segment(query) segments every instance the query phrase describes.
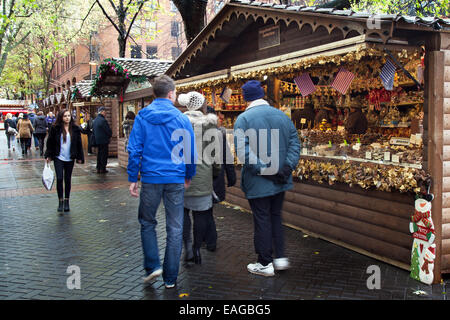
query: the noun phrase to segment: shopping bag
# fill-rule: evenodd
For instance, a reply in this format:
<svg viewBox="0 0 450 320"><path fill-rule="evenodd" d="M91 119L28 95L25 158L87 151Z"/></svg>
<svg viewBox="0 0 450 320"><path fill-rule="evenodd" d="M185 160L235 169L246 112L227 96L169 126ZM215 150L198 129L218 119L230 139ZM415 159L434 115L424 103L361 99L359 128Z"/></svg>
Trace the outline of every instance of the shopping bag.
<svg viewBox="0 0 450 320"><path fill-rule="evenodd" d="M47 190L51 190L52 187L54 182L54 177L55 179L54 173L51 168L49 164L50 163L46 163L42 174L42 181L44 186Z"/></svg>

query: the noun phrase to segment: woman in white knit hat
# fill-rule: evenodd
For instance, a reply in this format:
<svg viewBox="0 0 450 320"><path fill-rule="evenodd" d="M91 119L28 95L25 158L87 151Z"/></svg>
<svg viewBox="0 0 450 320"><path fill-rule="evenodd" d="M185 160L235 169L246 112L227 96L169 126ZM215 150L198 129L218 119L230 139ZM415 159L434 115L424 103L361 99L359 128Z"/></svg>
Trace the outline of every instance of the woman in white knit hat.
<svg viewBox="0 0 450 320"><path fill-rule="evenodd" d="M206 163L203 159L199 159L196 168L196 174L192 180L189 188L185 191L184 204L185 211L183 237L186 255L186 261L193 261L197 264L201 264L200 245L208 239L208 230L211 230L210 224L214 223L213 216L213 200L212 196L213 188L213 177L220 169L220 164L214 165ZM217 128L217 116L213 114L204 114L206 111L206 101L204 96L197 92L190 92L186 94L180 94L178 98L179 105L186 106L188 110L184 113L190 120L194 130L198 154L203 156L202 153L208 143L203 137L207 130ZM193 220L193 245L191 238L191 222L189 214L192 210Z"/></svg>

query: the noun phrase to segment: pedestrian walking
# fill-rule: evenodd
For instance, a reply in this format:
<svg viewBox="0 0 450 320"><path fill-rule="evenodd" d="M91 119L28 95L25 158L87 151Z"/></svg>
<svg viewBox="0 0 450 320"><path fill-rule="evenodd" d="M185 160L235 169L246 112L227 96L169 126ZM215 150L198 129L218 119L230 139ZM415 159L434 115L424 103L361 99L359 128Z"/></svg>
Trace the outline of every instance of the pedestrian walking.
<svg viewBox="0 0 450 320"><path fill-rule="evenodd" d="M130 134L133 126L135 117L135 113L131 111L127 111L129 112L126 114L125 120L122 123L123 133L124 131L125 143L125 151L127 151L127 147L129 139Z"/></svg>
<svg viewBox="0 0 450 320"><path fill-rule="evenodd" d="M90 113L87 112L85 117L85 121L81 126L81 131L82 133L87 135L88 141L88 155L92 155L93 153L92 146L93 148L93 137L92 139L93 133L93 121L91 118Z"/></svg>
<svg viewBox="0 0 450 320"><path fill-rule="evenodd" d="M34 112L35 111L32 111L28 113L29 120L31 121L33 128L35 128L35 121L37 116L36 115ZM37 150L39 149L39 142L38 138L34 132L33 134L33 138L36 151Z"/></svg>
<svg viewBox="0 0 450 320"><path fill-rule="evenodd" d="M38 140L38 144L40 152L40 156L42 157L44 152L44 142L47 132L47 123L46 118L43 113L42 111L39 111L36 118L34 122L34 135Z"/></svg>
<svg viewBox="0 0 450 320"><path fill-rule="evenodd" d="M196 168L196 176L193 178L189 188L185 191L184 198L184 215L183 238L186 256L184 260L189 261L193 260L197 264L201 264L201 259L200 248L203 242L208 242L213 243L215 239L207 239L208 236L214 237L214 234L208 233L213 227L215 228L213 216L213 158L202 158L198 160ZM202 146L201 150L205 150L210 140L204 139L204 134L210 134L209 129L217 129L217 115L209 113L205 115L202 111L206 111L206 102L205 98L202 94L193 91L186 94L180 94L178 101L180 105L186 106L188 110L184 113L189 119L193 127L197 146ZM191 236L191 220L189 214L192 210L193 222L193 243ZM217 174L220 169L220 165L215 165Z"/></svg>
<svg viewBox="0 0 450 320"><path fill-rule="evenodd" d="M47 163L53 160L55 169L57 186L57 191L59 203L57 212L66 212L70 211L70 207L69 203L71 187L71 179L75 161L80 164L84 163L84 157L81 138L81 130L74 122L69 110L61 110L58 115L54 124L50 128L48 135L46 146L45 156Z"/></svg>
<svg viewBox="0 0 450 320"><path fill-rule="evenodd" d="M108 148L110 140L112 136L112 132L110 127L105 117L106 113L106 108L102 106L98 110L98 114L93 123L93 133L95 144L97 147L97 164L96 168L98 174L103 174L109 172L106 170L108 155Z"/></svg>
<svg viewBox="0 0 450 320"><path fill-rule="evenodd" d="M297 131L291 120L281 111L271 106L263 99L265 94L259 81L252 80L247 82L242 86L243 96L248 105L244 112L238 116L234 126L235 144L238 157L243 164L241 175L241 187L250 205L253 214L254 226L254 244L258 259L256 263L252 263L247 266L247 270L251 273L266 276L274 276L274 270L283 270L290 267L289 261L284 252L284 238L281 213L285 192L293 187L292 178L292 171L296 168L300 154L300 144ZM275 259L271 256L275 250Z"/></svg>
<svg viewBox="0 0 450 320"><path fill-rule="evenodd" d="M13 151L15 151L16 142L17 128L15 121L12 118L12 114L7 112L6 119L4 122L4 127L7 140L8 149L9 151L12 145Z"/></svg>
<svg viewBox="0 0 450 320"><path fill-rule="evenodd" d="M48 128L49 128L55 123L56 119L56 118L51 111L47 115L46 119Z"/></svg>
<svg viewBox="0 0 450 320"><path fill-rule="evenodd" d="M234 157L230 149L226 136L226 129L222 125L222 121L221 117L218 117L218 129L222 137L222 162L218 176L213 179L213 188L214 192L213 197L213 203L218 203L224 201L226 196L226 187L233 187L236 183L236 174L234 164ZM213 252L216 250L217 242L217 232L214 217L209 226L206 239L206 250ZM215 109L209 106L207 108L207 113L211 113L216 114ZM225 184L225 175L226 177L227 184Z"/></svg>
<svg viewBox="0 0 450 320"><path fill-rule="evenodd" d="M28 114L23 114L21 119L19 114L19 118L20 118L17 125L17 129L20 141L23 156L28 154L28 151L31 146L31 142L32 136L34 130L31 122L28 118Z"/></svg>
<svg viewBox="0 0 450 320"><path fill-rule="evenodd" d="M173 288L176 284L182 247L184 190L188 187L196 172L195 158L196 154L195 139L191 123L188 118L177 109L173 104L176 100L176 92L174 80L164 75L156 78L153 87L156 98L152 103L140 111L136 117L130 136L128 146L129 157L127 170L131 196L138 197L138 174L141 174L141 187L138 217L141 227L141 237L144 256L144 267L146 274L143 282L148 282L162 274L166 288ZM161 269L156 231L156 214L162 198L165 209L167 234L164 261ZM178 141L172 139L176 136L180 137Z"/></svg>

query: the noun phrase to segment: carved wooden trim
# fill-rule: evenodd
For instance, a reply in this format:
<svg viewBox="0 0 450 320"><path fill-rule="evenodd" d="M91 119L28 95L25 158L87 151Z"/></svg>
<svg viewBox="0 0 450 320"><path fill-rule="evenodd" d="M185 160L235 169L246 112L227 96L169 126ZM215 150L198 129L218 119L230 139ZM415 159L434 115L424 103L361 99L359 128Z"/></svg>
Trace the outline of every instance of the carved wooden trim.
<svg viewBox="0 0 450 320"><path fill-rule="evenodd" d="M321 14L304 12L290 11L284 11L268 8L242 6L238 4L227 3L228 10L224 10L217 15L211 22L193 41L182 54L179 62L168 69L167 73L171 76L175 76L181 72L186 64L191 62L203 49L207 47L210 41L215 39L217 32L222 30L225 24L229 23L233 19L239 20L241 17L245 20L252 20L256 22L261 19L264 24L268 23L271 19L275 25L282 21L288 26L295 23L300 31L306 25L311 26L313 33L320 27L324 27L330 35L336 29L340 30L346 38L349 33L354 31L360 34L375 35L385 43L392 37L393 25L393 21L382 21L380 25L381 29L369 29L367 19L363 18L355 18L344 16L326 16Z"/></svg>

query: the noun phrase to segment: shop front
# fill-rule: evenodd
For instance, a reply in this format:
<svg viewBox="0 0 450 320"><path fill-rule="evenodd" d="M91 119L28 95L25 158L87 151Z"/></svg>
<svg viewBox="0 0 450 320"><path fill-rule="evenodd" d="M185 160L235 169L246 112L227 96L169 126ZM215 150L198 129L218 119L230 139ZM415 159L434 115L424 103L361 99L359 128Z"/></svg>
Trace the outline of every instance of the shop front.
<svg viewBox="0 0 450 320"><path fill-rule="evenodd" d="M301 158L294 172L294 189L286 193L283 215L286 225L410 271L412 277L426 283L439 282L443 273L450 273L450 229L448 167L448 113L450 109L450 21L437 19L421 20L409 17L380 16L376 27L368 28L371 15L346 11L234 1L226 5L165 73L176 79L178 92L200 91L223 117L222 125L229 129L232 143L232 128L237 117L246 107L239 87L248 80L257 79L263 83L269 103L285 112L295 123L301 143ZM228 189L227 201L249 210L248 203L239 187Z"/></svg>

